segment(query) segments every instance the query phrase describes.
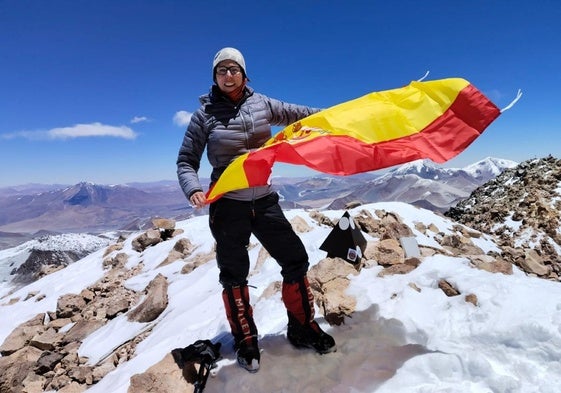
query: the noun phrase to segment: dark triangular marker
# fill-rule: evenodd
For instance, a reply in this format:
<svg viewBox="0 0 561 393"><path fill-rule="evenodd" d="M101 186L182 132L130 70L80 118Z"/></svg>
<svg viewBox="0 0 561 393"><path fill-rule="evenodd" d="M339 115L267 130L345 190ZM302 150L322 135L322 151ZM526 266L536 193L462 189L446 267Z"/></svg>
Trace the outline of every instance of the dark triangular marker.
<svg viewBox="0 0 561 393"><path fill-rule="evenodd" d="M358 264L364 254L367 242L359 228L355 225L354 221L350 216L348 212L345 212L323 243L319 248L327 252L327 257L333 258L338 257L343 259L352 264Z"/></svg>

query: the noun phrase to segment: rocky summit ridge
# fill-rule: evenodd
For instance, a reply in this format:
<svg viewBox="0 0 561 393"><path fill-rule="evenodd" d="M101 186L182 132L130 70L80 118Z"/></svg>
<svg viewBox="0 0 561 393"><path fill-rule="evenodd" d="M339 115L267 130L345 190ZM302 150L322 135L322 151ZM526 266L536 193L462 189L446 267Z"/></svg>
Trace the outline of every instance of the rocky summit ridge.
<svg viewBox="0 0 561 393"><path fill-rule="evenodd" d="M546 278L558 281L561 275L561 160L550 156L545 158L529 160L521 163L516 167L506 170L494 179L475 189L470 196L445 213L449 217L467 226L492 235L502 250L501 257L528 272Z"/></svg>
<svg viewBox="0 0 561 393"><path fill-rule="evenodd" d="M0 344L0 393L30 393L47 392L70 393L82 392L102 382L109 373L116 372L137 355L137 347L152 334L157 325L166 323L166 312L171 294L168 290L170 278L158 273L142 289L123 285L129 279L146 275L148 270L176 264L180 274L190 274L204 264L215 261L214 251L198 244L195 233L189 230L189 221L177 223L173 220L159 219L153 221L153 228L117 240L105 248L75 263L90 264L92 275L99 266L100 278L85 288L62 294L56 299L54 308L46 305L46 295L40 290L28 290L24 287L0 297L0 309L3 314L14 308L35 304L35 314L18 324ZM420 266L425 258L440 254L459 261L467 259L471 267L494 273L512 274L514 264L529 274L559 282L561 178L561 160L549 157L522 163L475 190L468 198L446 213L445 217L402 203L392 203L391 208L382 209L375 204L354 207L351 211L354 222L369 238L360 264L354 266L338 258L325 258L314 262L309 275L318 310L329 324L340 325L353 315L358 300L346 293L351 277L374 267L383 267L378 276L406 274ZM192 391L191 370L179 369L170 354L154 360L151 368L130 378L128 393L152 392L169 393ZM93 360L80 355L79 349L90 336L113 323L118 317L146 325L135 335ZM335 226L338 222L326 212L300 210L289 218L296 233L304 234L315 229ZM477 293L462 293L460 285L440 278L437 285L448 297L460 296L477 307ZM270 257L261 247L252 274L256 276ZM271 282L261 295L265 299L279 292L279 282ZM154 250L165 251L166 257L160 261L153 261ZM417 219L405 221L401 214L406 211ZM411 281L408 286L420 292L420 284ZM65 270L73 265L50 274L63 276ZM483 245L490 242L495 245L485 252ZM412 248L403 240L414 239ZM262 246L251 243L250 248Z"/></svg>

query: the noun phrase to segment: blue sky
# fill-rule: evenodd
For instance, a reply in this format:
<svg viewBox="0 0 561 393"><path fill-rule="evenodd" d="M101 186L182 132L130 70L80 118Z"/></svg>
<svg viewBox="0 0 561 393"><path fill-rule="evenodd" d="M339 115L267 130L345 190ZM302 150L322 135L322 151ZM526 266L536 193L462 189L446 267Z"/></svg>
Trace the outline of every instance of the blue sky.
<svg viewBox="0 0 561 393"><path fill-rule="evenodd" d="M496 120L469 148L446 165L459 168L489 156L519 161L551 155L561 157L560 127L561 53L561 4L556 1L432 1L266 1L80 1L0 0L0 186L34 183L74 183L88 181L105 184L175 179L175 161L185 128L180 115L197 110L199 96L207 92L211 84L211 60L216 51L225 46L238 47L244 54L251 86L261 93L290 102L325 108L371 92L401 87L431 71L428 80L459 76L469 80L501 108L514 99L519 88L525 94L515 106ZM276 175L307 174L300 166L275 166ZM211 172L205 163L199 175L206 177Z"/></svg>

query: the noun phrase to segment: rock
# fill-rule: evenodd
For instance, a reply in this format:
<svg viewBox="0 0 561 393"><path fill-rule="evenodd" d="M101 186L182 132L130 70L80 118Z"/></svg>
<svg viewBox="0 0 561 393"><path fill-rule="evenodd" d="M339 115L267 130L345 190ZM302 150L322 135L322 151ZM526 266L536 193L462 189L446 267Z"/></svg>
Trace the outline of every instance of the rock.
<svg viewBox="0 0 561 393"><path fill-rule="evenodd" d="M106 268L123 268L127 262L128 260L128 255L125 253L118 253L115 257L106 259L103 262L103 267Z"/></svg>
<svg viewBox="0 0 561 393"><path fill-rule="evenodd" d="M445 213L448 217L477 231L492 235L502 250L502 258L507 262L515 264L528 273L552 280L557 281L561 270L561 234L558 229L561 224L561 208L559 200L559 179L561 179L561 160L549 156L541 159L533 159L520 163L517 167L503 171L499 176L473 191L469 198L462 201ZM474 238L473 230L469 228L467 235Z"/></svg>
<svg viewBox="0 0 561 393"><path fill-rule="evenodd" d="M132 247L135 251L140 252L144 251L145 249L158 243L162 242L161 232L156 229L151 229L135 238L132 242Z"/></svg>
<svg viewBox="0 0 561 393"><path fill-rule="evenodd" d="M194 391L193 385L184 378L184 374L194 382L194 374L196 371L193 365L189 364L185 366L185 370L180 368L175 362L172 355L168 354L159 362L150 367L146 372L140 374L136 374L131 377L129 388L126 393L185 393ZM191 367L192 370L186 369Z"/></svg>
<svg viewBox="0 0 561 393"><path fill-rule="evenodd" d="M533 249L525 250L525 255L523 259L520 260L519 264L525 271L529 273L533 273L539 276L546 276L550 274L550 269L543 264L543 260L537 252Z"/></svg>
<svg viewBox="0 0 561 393"><path fill-rule="evenodd" d="M440 280L438 283L439 288L447 295L445 296L451 297L459 295L460 293L457 289L453 287L450 283L445 280Z"/></svg>
<svg viewBox="0 0 561 393"><path fill-rule="evenodd" d="M405 224L399 221L398 216L388 215L385 217L392 217L392 221L384 225L385 227L385 232L381 239L391 239L398 240L402 238L409 238L413 237L413 233L411 229ZM382 221L384 224L384 219ZM398 221L393 221L394 219Z"/></svg>
<svg viewBox="0 0 561 393"><path fill-rule="evenodd" d="M343 323L345 316L350 316L354 311L356 307L356 299L345 292L349 284L348 276L358 274L354 266L340 258L326 258L311 268L307 275L314 294L315 301L328 323L334 325L339 325Z"/></svg>
<svg viewBox="0 0 561 393"><path fill-rule="evenodd" d="M195 248L188 238L183 238L178 240L166 258L159 266L164 266L174 262L178 260L186 258L191 255Z"/></svg>
<svg viewBox="0 0 561 393"><path fill-rule="evenodd" d="M160 218L154 218L150 221L152 222L153 228L157 229L166 230L173 230L175 229L176 221L172 219Z"/></svg>
<svg viewBox="0 0 561 393"><path fill-rule="evenodd" d="M271 283L268 286L263 292L260 297L260 299L267 299L274 295L278 293L281 293L282 289L282 282L280 281L275 281Z"/></svg>
<svg viewBox="0 0 561 393"><path fill-rule="evenodd" d="M195 249L195 247L190 240L186 238L183 238L178 240L175 244L173 248L174 251L178 252L185 257L191 255L192 253Z"/></svg>
<svg viewBox="0 0 561 393"><path fill-rule="evenodd" d="M146 289L147 294L145 300L137 307L130 312L128 316L128 321L145 322L149 322L154 320L166 309L168 302L168 297L167 293L168 285L167 279L162 274L158 274L149 284Z"/></svg>
<svg viewBox="0 0 561 393"><path fill-rule="evenodd" d="M92 372L93 382L93 383L97 383L98 382L110 372L114 370L116 367L112 360L106 360L100 365L94 368Z"/></svg>
<svg viewBox="0 0 561 393"><path fill-rule="evenodd" d="M23 382L29 374L33 374L37 360L40 358L42 351L33 347L27 346L15 352L8 356L4 356L0 357L0 392L5 393L23 393Z"/></svg>
<svg viewBox="0 0 561 393"><path fill-rule="evenodd" d="M45 377L38 375L34 373L28 373L22 383L22 393L40 393L44 392L43 387L46 381Z"/></svg>
<svg viewBox="0 0 561 393"><path fill-rule="evenodd" d="M186 263L181 270L181 274L187 274L191 272L196 268L212 260L216 257L214 251L209 253L201 254L197 254L191 257Z"/></svg>
<svg viewBox="0 0 561 393"><path fill-rule="evenodd" d="M474 294L469 294L465 296L465 301L474 305L474 306L478 306L478 299L476 295Z"/></svg>
<svg viewBox="0 0 561 393"><path fill-rule="evenodd" d="M512 263L508 262L501 258L494 259L494 257L486 255L478 255L474 256L470 256L468 257L476 268L487 271L491 273L501 273L509 275L513 274L513 267Z"/></svg>
<svg viewBox="0 0 561 393"><path fill-rule="evenodd" d="M46 351L41 354L38 360L34 371L38 374L41 375L53 370L56 365L62 360L64 356L57 352Z"/></svg>
<svg viewBox="0 0 561 393"><path fill-rule="evenodd" d="M76 322L68 332L64 335L63 342L65 343L80 342L90 334L105 324L105 321L101 320L89 319L91 320L80 320Z"/></svg>
<svg viewBox="0 0 561 393"><path fill-rule="evenodd" d="M309 213L310 218L311 218L317 222L321 225L324 225L328 227L333 227L334 225L333 221L329 218L323 214L317 211L313 211Z"/></svg>
<svg viewBox="0 0 561 393"><path fill-rule="evenodd" d="M344 209L349 210L347 209L352 209L358 207L362 205L362 202L360 201L350 201L345 204Z"/></svg>
<svg viewBox="0 0 561 393"><path fill-rule="evenodd" d="M414 283L412 282L407 285L417 292L421 293L421 289Z"/></svg>
<svg viewBox="0 0 561 393"><path fill-rule="evenodd" d="M28 345L32 338L46 329L43 323L45 316L44 314L38 314L26 322L23 323L11 332L6 338L0 347L0 353L3 357L8 356L18 351Z"/></svg>
<svg viewBox="0 0 561 393"><path fill-rule="evenodd" d="M74 380L81 384L91 385L93 382L93 376L92 374L93 368L89 366L77 366L72 368L68 371L67 375Z"/></svg>
<svg viewBox="0 0 561 393"><path fill-rule="evenodd" d="M68 294L60 297L57 303L57 309L56 314L58 318L69 318L76 314L79 314L84 307L86 306L86 302L82 296L75 294Z"/></svg>
<svg viewBox="0 0 561 393"><path fill-rule="evenodd" d="M389 266L387 265L403 264L405 259L404 252L400 245L398 240L392 238L388 238L380 241L376 246L372 258L376 260L380 265Z"/></svg>
<svg viewBox="0 0 561 393"><path fill-rule="evenodd" d="M85 391L86 391L87 387L76 382L73 381L66 385L57 391L57 393L81 393Z"/></svg>
<svg viewBox="0 0 561 393"><path fill-rule="evenodd" d="M106 315L107 319L111 319L115 318L118 314L126 312L129 308L130 304L128 299L120 297L118 298L112 298L107 306Z"/></svg>
<svg viewBox="0 0 561 393"><path fill-rule="evenodd" d="M403 263L399 263L401 264L395 264L387 267L378 274L379 277L383 277L387 275L402 274L406 274L410 272L416 268L414 267L416 266Z"/></svg>
<svg viewBox="0 0 561 393"><path fill-rule="evenodd" d="M123 247L123 243L115 243L117 244L113 244L107 247L103 255L103 257L105 257L115 251L120 251Z"/></svg>
<svg viewBox="0 0 561 393"><path fill-rule="evenodd" d="M312 229L308 224L303 218L299 216L295 216L290 222L294 231L297 233L305 233L311 231Z"/></svg>
<svg viewBox="0 0 561 393"><path fill-rule="evenodd" d="M29 345L40 349L46 351L51 351L62 341L63 335L56 332L56 329L50 328L45 331L40 333L35 336L30 340Z"/></svg>
<svg viewBox="0 0 561 393"><path fill-rule="evenodd" d="M464 236L460 234L455 234L451 235L447 235L443 236L440 240L440 244L454 255L481 255L485 253L478 247L474 245L470 238Z"/></svg>

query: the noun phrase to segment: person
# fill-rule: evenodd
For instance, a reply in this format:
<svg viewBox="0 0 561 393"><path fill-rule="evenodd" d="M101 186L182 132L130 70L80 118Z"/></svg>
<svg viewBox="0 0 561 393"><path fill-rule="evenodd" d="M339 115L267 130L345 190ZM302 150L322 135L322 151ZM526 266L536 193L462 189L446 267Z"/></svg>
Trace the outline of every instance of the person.
<svg viewBox="0 0 561 393"><path fill-rule="evenodd" d="M300 238L296 235L278 203L280 197L269 185L228 192L209 206L209 226L216 243L216 257L225 311L233 337L238 363L250 372L256 372L260 365L260 351L258 343L258 331L253 318L253 310L249 299L248 278L250 264L247 248L252 233L281 267L282 285L282 298L288 314L287 338L296 347L310 347L322 354L336 351L335 340L322 330L314 318L314 300L307 277L309 264L307 252ZM202 154L206 147L208 160L212 166L211 185L216 181L231 161L241 155L259 147L271 137L271 126L286 126L320 110L315 108L286 103L258 93L248 86L247 68L243 55L235 48L226 47L217 52L213 60L213 84L209 93L200 97L201 106L192 116L179 151L177 162L177 174L180 185L186 197L195 208L203 208L207 202L198 175Z"/></svg>

